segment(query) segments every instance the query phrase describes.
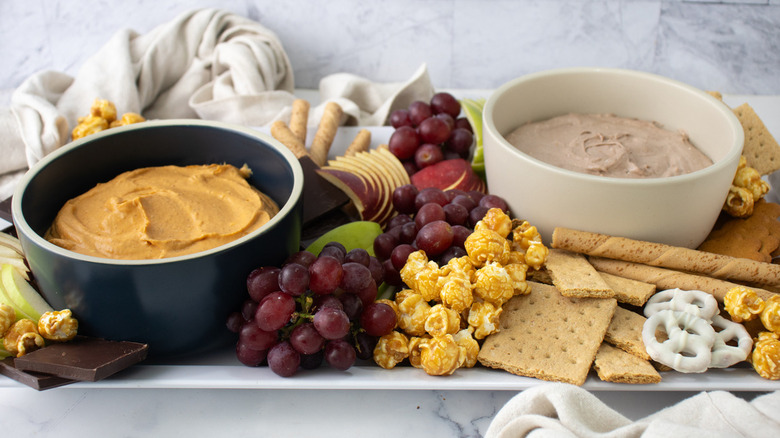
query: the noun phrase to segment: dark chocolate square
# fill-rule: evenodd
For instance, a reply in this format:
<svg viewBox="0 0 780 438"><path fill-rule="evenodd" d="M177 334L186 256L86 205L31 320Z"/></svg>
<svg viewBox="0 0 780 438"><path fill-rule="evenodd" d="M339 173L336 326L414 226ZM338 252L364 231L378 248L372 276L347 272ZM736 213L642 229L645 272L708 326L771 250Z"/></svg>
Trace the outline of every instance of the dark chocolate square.
<svg viewBox="0 0 780 438"><path fill-rule="evenodd" d="M24 371L15 367L13 357L8 357L0 361L0 374L4 375L23 384L40 391L69 384L76 381L64 378L48 374Z"/></svg>
<svg viewBox="0 0 780 438"><path fill-rule="evenodd" d="M69 342L52 344L15 359L14 364L20 370L44 373L79 381L95 381L103 379L145 359L148 351L148 345L134 342L122 341L111 341L97 338L83 337L78 337Z"/></svg>

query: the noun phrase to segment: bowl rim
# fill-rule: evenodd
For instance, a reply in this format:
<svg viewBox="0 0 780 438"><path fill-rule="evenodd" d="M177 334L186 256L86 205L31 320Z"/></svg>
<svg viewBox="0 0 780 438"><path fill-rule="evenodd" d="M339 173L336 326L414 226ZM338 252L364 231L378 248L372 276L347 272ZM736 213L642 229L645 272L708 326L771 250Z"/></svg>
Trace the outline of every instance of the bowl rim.
<svg viewBox="0 0 780 438"><path fill-rule="evenodd" d="M289 215L295 207L297 200L302 199L304 177L302 168L297 158L286 146L271 136L259 130L225 122L196 119L167 119L163 120L152 120L105 130L73 141L56 149L34 164L20 179L14 191L11 208L13 222L19 234L23 235L40 247L63 257L104 265L131 265L138 266L159 265L197 259L228 250L242 244L271 229ZM69 152L97 139L122 134L129 131L146 129L152 127L169 127L184 127L193 126L214 128L238 133L261 140L280 153L290 167L293 174L293 185L289 198L274 217L258 229L238 239L210 249L179 256L156 259L113 259L81 254L58 246L46 240L31 228L22 214L21 201L24 192L32 179L51 163Z"/></svg>
<svg viewBox="0 0 780 438"><path fill-rule="evenodd" d="M650 187L672 183L683 183L720 172L739 158L744 147L744 132L740 121L727 105L702 90L681 81L653 73L629 69L606 67L564 67L530 73L506 82L492 92L486 101L483 111L483 129L497 139L498 145L513 154L546 170L577 181L601 184L619 184L627 186ZM502 133L496 128L492 115L495 110L496 100L509 90L523 83L550 76L569 76L579 74L599 74L601 73L631 76L641 80L647 80L679 88L710 103L724 117L735 133L734 144L721 159L702 169L682 175L650 178L625 178L587 174L558 167L526 154L510 144ZM483 144L487 147L483 138Z"/></svg>

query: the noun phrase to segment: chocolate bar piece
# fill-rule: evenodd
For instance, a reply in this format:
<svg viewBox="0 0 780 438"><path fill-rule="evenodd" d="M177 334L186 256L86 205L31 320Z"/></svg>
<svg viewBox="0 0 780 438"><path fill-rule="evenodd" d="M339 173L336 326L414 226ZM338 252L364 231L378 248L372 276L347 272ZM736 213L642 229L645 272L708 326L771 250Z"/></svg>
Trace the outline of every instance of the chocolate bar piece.
<svg viewBox="0 0 780 438"><path fill-rule="evenodd" d="M129 341L112 341L96 338L80 336L69 342L53 344L24 355L15 359L14 364L17 369L49 374L69 379L81 381L98 381L141 361L147 357L148 345Z"/></svg>
<svg viewBox="0 0 780 438"><path fill-rule="evenodd" d="M14 365L14 357L8 357L0 361L0 374L4 375L12 379L39 391L61 386L76 382L73 380L47 374L25 371L17 369Z"/></svg>

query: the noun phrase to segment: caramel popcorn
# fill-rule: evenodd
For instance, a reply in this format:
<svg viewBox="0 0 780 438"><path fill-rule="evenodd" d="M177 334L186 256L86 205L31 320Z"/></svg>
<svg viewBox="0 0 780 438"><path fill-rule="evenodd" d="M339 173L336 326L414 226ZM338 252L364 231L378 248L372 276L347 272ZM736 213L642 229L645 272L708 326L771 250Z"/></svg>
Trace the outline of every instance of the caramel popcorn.
<svg viewBox="0 0 780 438"><path fill-rule="evenodd" d="M512 222L509 216L500 209L498 208L491 208L486 213L482 220L478 221L474 228L476 230L488 229L496 232L505 239L507 238L512 230Z"/></svg>
<svg viewBox="0 0 780 438"><path fill-rule="evenodd" d="M25 354L41 348L45 346L45 341L37 331L35 322L29 319L21 319L17 321L5 332L3 341L5 350L17 357L23 356Z"/></svg>
<svg viewBox="0 0 780 438"><path fill-rule="evenodd" d="M469 311L467 321L470 327L474 328L473 336L477 339L482 339L491 334L499 331L499 320L502 309L488 302L478 301L473 303Z"/></svg>
<svg viewBox="0 0 780 438"><path fill-rule="evenodd" d="M504 267L511 280L511 284L514 291L514 295L524 295L530 293L530 286L527 282L527 276L528 266L524 263L511 263L504 266Z"/></svg>
<svg viewBox="0 0 780 438"><path fill-rule="evenodd" d="M743 286L737 286L728 291L724 298L724 307L731 317L733 321L739 323L745 321L749 321L758 318L765 306L764 301L753 290Z"/></svg>
<svg viewBox="0 0 780 438"><path fill-rule="evenodd" d="M448 275L452 272L461 272L465 274L469 281L473 282L476 270L472 261L468 256L463 256L461 257L455 257L449 260L447 264L442 269L444 275Z"/></svg>
<svg viewBox="0 0 780 438"><path fill-rule="evenodd" d="M434 261L427 263L423 269L417 273L415 280L416 285L415 290L422 295L426 301L440 301L440 291L439 280L442 276L442 272Z"/></svg>
<svg viewBox="0 0 780 438"><path fill-rule="evenodd" d="M418 251L413 252L408 256L404 266L399 272L401 278L404 283L412 289L417 290L416 278L419 273L428 267L429 261L424 251Z"/></svg>
<svg viewBox="0 0 780 438"><path fill-rule="evenodd" d="M435 336L420 345L420 364L427 374L432 375L451 375L459 366L460 362L460 347L451 334L447 334L442 336Z"/></svg>
<svg viewBox="0 0 780 438"><path fill-rule="evenodd" d="M760 318L763 325L766 329L776 334L780 334L780 295L775 295L764 301L764 309L761 311Z"/></svg>
<svg viewBox="0 0 780 438"><path fill-rule="evenodd" d="M379 338L378 342L373 352L373 356L374 362L383 368L387 369L391 369L404 360L409 356L409 339L403 334L397 331L392 332Z"/></svg>
<svg viewBox="0 0 780 438"><path fill-rule="evenodd" d="M780 380L780 340L778 340L779 335L777 333L765 332L761 332L755 341L752 356L752 364L757 373L764 378L772 380Z"/></svg>
<svg viewBox="0 0 780 438"><path fill-rule="evenodd" d="M78 119L78 124L71 132L72 139L75 140L104 130L109 129L109 122L98 116L89 115Z"/></svg>
<svg viewBox="0 0 780 438"><path fill-rule="evenodd" d="M4 303L0 303L0 338L2 338L4 333L13 325L16 320L16 316L15 311L12 307Z"/></svg>
<svg viewBox="0 0 780 438"><path fill-rule="evenodd" d="M425 332L425 322L431 307L421 294L415 293L407 296L400 302L397 301L400 314L398 321L398 327L411 336L422 336Z"/></svg>
<svg viewBox="0 0 780 438"><path fill-rule="evenodd" d="M38 331L43 338L55 341L67 341L71 340L76 336L78 328L78 321L72 317L72 313L68 308L61 311L55 311L45 312L40 318L38 322Z"/></svg>
<svg viewBox="0 0 780 438"><path fill-rule="evenodd" d="M440 297L442 303L457 312L460 312L470 307L473 300L472 284L467 273L460 271L452 271L445 277L440 278L441 283L440 288Z"/></svg>
<svg viewBox="0 0 780 438"><path fill-rule="evenodd" d="M514 296L514 289L511 278L505 269L499 263L493 262L489 262L476 271L476 280L474 286L474 294L478 297L495 305L500 306Z"/></svg>
<svg viewBox="0 0 780 438"><path fill-rule="evenodd" d="M470 326L469 328L463 329L454 334L453 338L460 348L460 358L461 362L458 366L463 367L470 368L476 365L477 361L477 357L480 349L480 345L472 335L472 329Z"/></svg>
<svg viewBox="0 0 780 438"><path fill-rule="evenodd" d="M408 358L411 365L416 368L422 368L421 359L421 346L430 339L429 335L424 337L413 337L409 339L408 347L409 349L409 354Z"/></svg>
<svg viewBox="0 0 780 438"><path fill-rule="evenodd" d="M542 242L541 236L536 227L531 225L528 221L521 221L512 229L512 241L523 251L527 251L532 244Z"/></svg>
<svg viewBox="0 0 780 438"><path fill-rule="evenodd" d="M475 266L482 266L486 263L496 261L504 264L508 259L511 248L509 241L493 230L485 229L480 229L471 233L464 243L466 252Z"/></svg>
<svg viewBox="0 0 780 438"><path fill-rule="evenodd" d="M747 166L747 161L745 156L741 156L736 173L731 186L725 203L723 207L724 211L734 217L747 217L752 215L755 202L759 201L770 189L768 183L762 179L760 173L754 168Z"/></svg>
<svg viewBox="0 0 780 438"><path fill-rule="evenodd" d="M123 114L121 118L117 120L112 121L109 126L111 128L128 125L145 121L146 119L139 114L130 112L132 113L127 113Z"/></svg>
<svg viewBox="0 0 780 438"><path fill-rule="evenodd" d="M429 311L424 326L426 332L433 337L440 336L447 334L456 334L460 329L460 316L458 312L452 309L446 307L440 304L435 304Z"/></svg>
<svg viewBox="0 0 780 438"><path fill-rule="evenodd" d="M110 101L98 98L93 102L88 115L77 119L77 124L73 129L71 133L72 140L76 140L83 137L108 129L145 121L146 119L139 114L135 113L124 113L121 118L117 120L117 111L115 105Z"/></svg>

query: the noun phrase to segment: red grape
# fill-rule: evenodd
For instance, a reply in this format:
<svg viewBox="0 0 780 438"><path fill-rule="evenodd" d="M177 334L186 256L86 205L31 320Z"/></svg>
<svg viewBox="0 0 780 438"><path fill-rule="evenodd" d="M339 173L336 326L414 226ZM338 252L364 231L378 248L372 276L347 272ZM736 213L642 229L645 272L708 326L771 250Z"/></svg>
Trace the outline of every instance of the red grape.
<svg viewBox="0 0 780 438"><path fill-rule="evenodd" d="M329 340L340 339L348 334L350 326L349 319L344 311L330 307L321 308L314 314L313 321L314 325L317 330L324 338Z"/></svg>
<svg viewBox="0 0 780 438"><path fill-rule="evenodd" d="M506 202L500 196L490 194L486 194L481 198L479 202L479 206L485 207L489 209L494 208L498 208L504 211L505 213L508 212L508 206Z"/></svg>
<svg viewBox="0 0 780 438"><path fill-rule="evenodd" d="M441 147L435 144L425 143L418 148L414 157L416 166L420 169L433 165L443 160L444 156Z"/></svg>
<svg viewBox="0 0 780 438"><path fill-rule="evenodd" d="M391 126L396 129L402 126L412 126L412 122L410 118L409 109L398 109L391 112L389 119Z"/></svg>
<svg viewBox="0 0 780 438"><path fill-rule="evenodd" d="M315 295L313 301L313 308L318 309L326 307L331 307L335 308L339 310L343 310L343 305L341 301L333 294L327 295Z"/></svg>
<svg viewBox="0 0 780 438"><path fill-rule="evenodd" d="M345 263L349 263L351 262L358 263L367 267L370 262L370 255L366 249L362 248L354 248L347 253L345 259Z"/></svg>
<svg viewBox="0 0 780 438"><path fill-rule="evenodd" d="M282 328L289 322L296 308L295 298L283 292L275 292L266 296L258 305L254 322L261 329L267 331L274 331Z"/></svg>
<svg viewBox="0 0 780 438"><path fill-rule="evenodd" d="M451 246L457 247L464 248L464 244L466 239L468 238L472 231L465 226L461 225L455 225L452 227L453 231L453 240Z"/></svg>
<svg viewBox="0 0 780 438"><path fill-rule="evenodd" d="M335 259L340 263L344 263L346 258L346 251L343 246L325 245L319 254L319 257L323 257L326 256L331 257Z"/></svg>
<svg viewBox="0 0 780 438"><path fill-rule="evenodd" d="M445 213L445 219L449 224L454 225L465 225L469 217L469 212L466 208L461 205L453 203L451 203L444 206L443 209Z"/></svg>
<svg viewBox="0 0 780 438"><path fill-rule="evenodd" d="M399 214L407 215L415 213L417 209L415 206L415 200L419 192L415 185L409 184L408 184L397 187L393 192L393 206Z"/></svg>
<svg viewBox="0 0 780 438"><path fill-rule="evenodd" d="M439 113L434 116L435 117L441 119L446 123L450 131L451 131L456 128L455 127L455 120L453 117L446 113Z"/></svg>
<svg viewBox="0 0 780 438"><path fill-rule="evenodd" d="M340 286L346 293L356 293L360 290L368 286L370 282L374 282L371 272L368 267L367 267L358 263L349 263L342 264L343 274Z"/></svg>
<svg viewBox="0 0 780 438"><path fill-rule="evenodd" d="M255 314L257 307L258 303L251 298L244 301L242 305L241 312L242 316L245 321L250 321L254 320Z"/></svg>
<svg viewBox="0 0 780 438"><path fill-rule="evenodd" d="M444 92L438 92L432 97L430 105L434 113L446 113L455 118L458 116L461 110L461 104L451 94Z"/></svg>
<svg viewBox="0 0 780 438"><path fill-rule="evenodd" d="M407 175L411 177L413 175L419 170L415 164L413 159L402 160L402 164L404 168L407 173Z"/></svg>
<svg viewBox="0 0 780 438"><path fill-rule="evenodd" d="M458 258L467 255L467 252L461 247L452 245L439 256L438 261L440 266L446 265L452 258Z"/></svg>
<svg viewBox="0 0 780 438"><path fill-rule="evenodd" d="M408 257L411 253L415 251L414 247L409 244L400 244L392 251L390 259L392 262L394 268L399 271L403 268L406 262Z"/></svg>
<svg viewBox="0 0 780 438"><path fill-rule="evenodd" d="M290 377L296 373L300 365L300 354L292 347L288 341L283 341L273 346L268 352L267 358L268 364L272 371L278 375L284 377Z"/></svg>
<svg viewBox="0 0 780 438"><path fill-rule="evenodd" d="M396 313L390 306L384 303L374 302L364 308L360 318L360 322L361 326L368 335L380 337L390 333L396 327Z"/></svg>
<svg viewBox="0 0 780 438"><path fill-rule="evenodd" d="M283 265L291 263L297 263L305 267L307 267L318 257L309 251L302 250L293 254L285 261Z"/></svg>
<svg viewBox="0 0 780 438"><path fill-rule="evenodd" d="M420 138L416 130L409 126L402 126L394 131L388 142L388 149L400 160L404 160L413 157L415 152L420 144Z"/></svg>
<svg viewBox="0 0 780 438"><path fill-rule="evenodd" d="M428 256L435 256L440 254L452 245L453 235L452 227L445 221L439 220L427 224L420 229L416 237L415 241L419 249L424 251Z"/></svg>
<svg viewBox="0 0 780 438"><path fill-rule="evenodd" d="M300 366L302 369L311 370L316 369L320 367L323 361L324 357L324 348L314 353L308 355L300 354Z"/></svg>
<svg viewBox="0 0 780 438"><path fill-rule="evenodd" d="M243 364L250 367L257 367L265 361L268 351L266 350L257 350L250 348L245 344L239 341L236 345L236 358Z"/></svg>
<svg viewBox="0 0 780 438"><path fill-rule="evenodd" d="M431 117L421 122L417 129L421 142L438 145L447 141L450 135L450 128L444 120L436 117Z"/></svg>
<svg viewBox="0 0 780 438"><path fill-rule="evenodd" d="M421 101L415 101L410 104L408 108L410 116L410 119L414 126L417 126L425 120L432 117L433 113L431 107L428 103Z"/></svg>
<svg viewBox="0 0 780 438"><path fill-rule="evenodd" d="M284 292L293 296L300 296L309 288L309 273L307 267L296 263L291 263L282 267L278 281L279 289Z"/></svg>
<svg viewBox="0 0 780 438"><path fill-rule="evenodd" d="M356 353L357 357L363 360L367 360L373 358L373 351L376 346L378 342L378 338L367 334L361 331L355 334Z"/></svg>
<svg viewBox="0 0 780 438"><path fill-rule="evenodd" d="M462 158L468 158L472 146L474 142L473 134L469 131L462 128L458 128L451 131L451 132L445 143L445 147L450 150L457 153Z"/></svg>
<svg viewBox="0 0 780 438"><path fill-rule="evenodd" d="M329 365L330 367L341 370L347 370L354 364L356 357L355 349L347 342L343 340L336 340L326 343L324 356L325 360Z"/></svg>
<svg viewBox="0 0 780 438"><path fill-rule="evenodd" d="M453 198L450 203L460 205L464 207L468 211L470 211L478 205L470 196L466 195L458 195Z"/></svg>
<svg viewBox="0 0 780 438"><path fill-rule="evenodd" d="M289 340L292 347L301 354L305 354L307 355L315 353L323 348L325 340L318 332L312 323L307 322L295 327L290 334Z"/></svg>
<svg viewBox="0 0 780 438"><path fill-rule="evenodd" d="M281 269L276 267L268 266L255 269L247 276L247 288L249 295L254 301L259 302L264 297L270 293L279 290L278 279Z"/></svg>
<svg viewBox="0 0 780 438"><path fill-rule="evenodd" d="M226 326L230 331L234 333L238 333L243 325L247 320L243 316L241 312L236 311L231 313L226 320Z"/></svg>
<svg viewBox="0 0 780 438"><path fill-rule="evenodd" d="M250 323L246 323L241 328L239 332L239 342L249 348L256 350L266 350L272 347L277 342L279 338L276 331L265 331L259 328L256 324Z"/></svg>
<svg viewBox="0 0 780 438"><path fill-rule="evenodd" d="M361 298L357 294L349 293L343 293L338 298L342 304L345 313L350 321L355 321L359 317L361 313L363 308L363 304Z"/></svg>
<svg viewBox="0 0 780 438"><path fill-rule="evenodd" d="M394 267L391 259L387 257L382 263L384 270L384 278L386 283L395 286L399 286L403 283L400 277L399 271Z"/></svg>
<svg viewBox="0 0 780 438"><path fill-rule="evenodd" d="M390 256L393 250L398 243L398 239L391 234L387 233L382 233L374 239L373 246L376 256L382 260L387 260Z"/></svg>
<svg viewBox="0 0 780 438"><path fill-rule="evenodd" d="M436 187L428 187L419 191L419 192L415 198L415 208L419 211L421 207L425 204L433 202L438 204L441 206L447 205L448 201L446 194L440 189Z"/></svg>
<svg viewBox="0 0 780 438"><path fill-rule="evenodd" d="M421 206L414 218L418 231L427 224L439 220L446 220L446 214L442 205L435 203L428 203Z"/></svg>
<svg viewBox="0 0 780 438"><path fill-rule="evenodd" d="M343 277L343 272L342 263L334 257L320 255L316 261L309 267L309 276L310 274L309 289L316 294L332 294L339 286Z"/></svg>
<svg viewBox="0 0 780 438"><path fill-rule="evenodd" d="M455 119L454 126L453 130L459 128L466 129L474 134L473 133L473 129L470 122L469 122L467 118L463 117L460 117Z"/></svg>
<svg viewBox="0 0 780 438"><path fill-rule="evenodd" d="M409 223L402 225L400 229L399 238L399 243L411 244L414 240L418 231L417 225L413 222L409 222Z"/></svg>
<svg viewBox="0 0 780 438"><path fill-rule="evenodd" d="M395 226L400 226L413 221L413 220L409 214L397 214L388 221L386 225L386 229L391 229L397 227Z"/></svg>
<svg viewBox="0 0 780 438"><path fill-rule="evenodd" d="M469 213L469 224L472 228L484 217L488 210L488 208L483 206L478 205L478 206L472 209Z"/></svg>
<svg viewBox="0 0 780 438"><path fill-rule="evenodd" d="M371 272L375 282L375 284L380 285L383 281L385 276L385 272L382 263L379 259L375 257L371 257L371 259L368 267Z"/></svg>
<svg viewBox="0 0 780 438"><path fill-rule="evenodd" d="M376 300L378 293L378 288L375 282L372 281L367 287L360 290L356 294L360 299L362 303L363 307L367 306Z"/></svg>

